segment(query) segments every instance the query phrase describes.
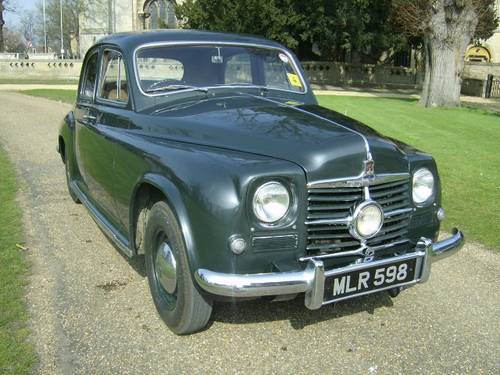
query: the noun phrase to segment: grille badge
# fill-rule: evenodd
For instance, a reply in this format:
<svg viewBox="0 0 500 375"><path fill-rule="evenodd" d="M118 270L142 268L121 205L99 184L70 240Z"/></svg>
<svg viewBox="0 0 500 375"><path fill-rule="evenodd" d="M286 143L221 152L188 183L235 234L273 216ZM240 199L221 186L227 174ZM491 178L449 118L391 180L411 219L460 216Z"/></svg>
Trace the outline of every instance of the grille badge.
<svg viewBox="0 0 500 375"><path fill-rule="evenodd" d="M375 165L374 160L370 158L369 160L364 161L364 177L370 177L374 176L375 172Z"/></svg>

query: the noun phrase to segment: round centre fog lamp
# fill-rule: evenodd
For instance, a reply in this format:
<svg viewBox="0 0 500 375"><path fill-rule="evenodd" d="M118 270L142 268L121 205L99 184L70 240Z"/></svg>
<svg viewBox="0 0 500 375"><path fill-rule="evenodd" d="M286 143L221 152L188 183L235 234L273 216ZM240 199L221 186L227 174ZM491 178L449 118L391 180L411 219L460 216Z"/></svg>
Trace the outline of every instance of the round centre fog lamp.
<svg viewBox="0 0 500 375"><path fill-rule="evenodd" d="M351 225L351 234L358 239L366 239L375 236L380 230L384 221L384 215L382 207L378 203L371 201L365 201L356 208Z"/></svg>

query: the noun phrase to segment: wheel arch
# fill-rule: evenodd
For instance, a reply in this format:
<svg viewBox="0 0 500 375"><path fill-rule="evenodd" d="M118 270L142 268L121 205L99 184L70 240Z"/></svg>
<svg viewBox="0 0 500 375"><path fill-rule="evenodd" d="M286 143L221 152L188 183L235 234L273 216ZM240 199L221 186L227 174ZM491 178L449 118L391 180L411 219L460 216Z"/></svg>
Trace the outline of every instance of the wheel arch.
<svg viewBox="0 0 500 375"><path fill-rule="evenodd" d="M72 158L70 154L73 152L73 145L74 139L73 139L75 120L73 111L70 111L65 117L60 127L58 138L57 150L60 155L63 162L64 163Z"/></svg>
<svg viewBox="0 0 500 375"><path fill-rule="evenodd" d="M131 239L130 243L135 254L143 254L144 250L142 247L143 242L141 237L144 232L144 227L146 219L147 211L154 203L160 200L165 200L172 210L180 226L187 251L188 260L191 270L196 263L194 238L191 229L187 210L179 190L175 184L164 176L153 173L148 173L140 179L135 188L132 196L129 214L129 220Z"/></svg>
<svg viewBox="0 0 500 375"><path fill-rule="evenodd" d="M64 139L62 135L59 135L58 140L58 151L62 160L63 163L66 163L66 150L65 143Z"/></svg>

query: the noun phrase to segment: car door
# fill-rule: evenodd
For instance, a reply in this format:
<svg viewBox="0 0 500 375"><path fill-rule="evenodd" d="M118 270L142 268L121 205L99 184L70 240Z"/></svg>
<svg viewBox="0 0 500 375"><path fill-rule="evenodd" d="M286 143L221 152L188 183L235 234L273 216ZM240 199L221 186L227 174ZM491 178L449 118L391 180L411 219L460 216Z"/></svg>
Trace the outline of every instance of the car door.
<svg viewBox="0 0 500 375"><path fill-rule="evenodd" d="M97 120L97 129L100 134L100 147L112 157L112 165L102 165L102 170L97 170L93 180L101 190L99 198L105 204L108 211L111 215L110 220L117 230L126 235L126 229L118 216L116 206L116 195L120 193L121 186L117 183L116 164L127 164L127 160L120 159L116 160L118 150L122 147L121 142L125 131L130 128L131 102L129 95L128 77L122 54L119 50L106 47L102 52L101 74L97 90L95 108Z"/></svg>
<svg viewBox="0 0 500 375"><path fill-rule="evenodd" d="M89 52L85 59L83 74L81 78L79 90L74 112L75 118L75 155L77 167L79 174L78 185L85 195L89 196L87 171L89 167L87 158L90 152L88 138L88 133L87 129L95 125L96 118L96 113L93 106L97 84L99 65L99 49L94 49Z"/></svg>
<svg viewBox="0 0 500 375"><path fill-rule="evenodd" d="M114 216L115 212L113 193L113 156L113 140L102 125L102 113L100 105L96 103L96 96L99 96L102 78L107 62L103 60L105 54L97 48L94 53L90 54L86 61L84 75L75 111L76 127L76 158L81 177L81 189L94 206L103 214L110 223L115 224Z"/></svg>

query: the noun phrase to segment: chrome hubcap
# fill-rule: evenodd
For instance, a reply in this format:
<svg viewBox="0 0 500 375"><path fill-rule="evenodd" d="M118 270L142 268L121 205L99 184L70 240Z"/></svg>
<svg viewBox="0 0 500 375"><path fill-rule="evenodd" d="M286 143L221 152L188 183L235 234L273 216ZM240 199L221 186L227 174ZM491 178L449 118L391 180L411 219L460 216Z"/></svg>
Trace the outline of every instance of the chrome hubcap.
<svg viewBox="0 0 500 375"><path fill-rule="evenodd" d="M173 253L171 247L165 242L160 243L160 244L156 254L155 265L155 269L156 277L158 281L167 293L173 294L175 292L177 283L176 276L176 261Z"/></svg>

